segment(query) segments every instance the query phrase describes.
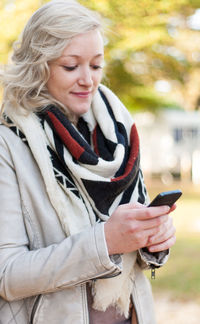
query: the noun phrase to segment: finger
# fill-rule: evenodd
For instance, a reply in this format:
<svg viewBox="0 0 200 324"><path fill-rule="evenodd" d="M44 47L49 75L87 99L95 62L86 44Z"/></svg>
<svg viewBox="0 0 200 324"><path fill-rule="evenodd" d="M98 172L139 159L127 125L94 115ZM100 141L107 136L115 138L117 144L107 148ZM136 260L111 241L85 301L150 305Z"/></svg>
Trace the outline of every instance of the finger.
<svg viewBox="0 0 200 324"><path fill-rule="evenodd" d="M176 208L177 207L176 204L172 204L174 205L170 208L169 213L173 212Z"/></svg>
<svg viewBox="0 0 200 324"><path fill-rule="evenodd" d="M149 252L158 252L166 250L172 247L175 244L176 238L174 234L173 236L169 238L169 239L158 244L152 245L148 247Z"/></svg>
<svg viewBox="0 0 200 324"><path fill-rule="evenodd" d="M145 206L145 205L138 202L133 202L135 203L130 203L122 205L120 205L126 207L124 208L128 210L137 209L144 208Z"/></svg>
<svg viewBox="0 0 200 324"><path fill-rule="evenodd" d="M144 207L143 205L143 208L139 208L137 211L137 215L134 216L135 219L140 220L146 220L155 218L168 213L170 209L171 208L167 206L149 207ZM129 213L131 213L131 210L129 210Z"/></svg>
<svg viewBox="0 0 200 324"><path fill-rule="evenodd" d="M157 229L153 228L151 229L140 231L133 233L131 240L135 247L136 245L137 247L138 248L143 248L148 246L148 241L149 237L150 237L156 234L156 230Z"/></svg>
<svg viewBox="0 0 200 324"><path fill-rule="evenodd" d="M162 231L161 233L163 224L164 224L169 221L168 220L169 216L167 214L163 215L156 217L152 219L145 220L139 221L137 221L138 227L142 230L146 230L150 229L155 228L156 234L159 232L162 234L163 233Z"/></svg>
<svg viewBox="0 0 200 324"><path fill-rule="evenodd" d="M155 235L157 234L158 229L155 227L141 231L137 233L137 237L140 238L138 239L144 242L144 246L142 247L152 246L158 244L156 243L157 244L151 243L149 245L149 239Z"/></svg>
<svg viewBox="0 0 200 324"><path fill-rule="evenodd" d="M172 218L168 218L168 220L160 225L156 234L150 237L149 238L149 245L156 244L160 243L161 242L166 240L175 234L176 230L173 224Z"/></svg>

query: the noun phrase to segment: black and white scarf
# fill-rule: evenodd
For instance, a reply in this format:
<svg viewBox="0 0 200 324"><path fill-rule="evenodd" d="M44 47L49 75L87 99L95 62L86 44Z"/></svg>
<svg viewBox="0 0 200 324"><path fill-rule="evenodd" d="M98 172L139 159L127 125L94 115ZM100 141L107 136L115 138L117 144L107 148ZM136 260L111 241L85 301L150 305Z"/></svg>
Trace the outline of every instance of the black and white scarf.
<svg viewBox="0 0 200 324"><path fill-rule="evenodd" d="M44 180L49 198L59 218L63 228L67 235L72 235L81 231L88 225L93 225L98 221L106 221L118 205L138 201L145 204L146 192L139 164L139 140L136 127L129 113L117 97L106 87L101 84L93 99L91 109L80 117L77 126L73 125L61 111L56 106L48 106L39 114L32 113L27 116L18 115L9 108L5 112L15 125L12 129L27 143L39 167ZM97 309L104 310L110 305L117 305L121 312L128 316L129 299L132 287L131 283L134 275L133 269L137 253L131 253L123 256L123 269L122 274L115 278L96 281L95 288L94 304Z"/></svg>

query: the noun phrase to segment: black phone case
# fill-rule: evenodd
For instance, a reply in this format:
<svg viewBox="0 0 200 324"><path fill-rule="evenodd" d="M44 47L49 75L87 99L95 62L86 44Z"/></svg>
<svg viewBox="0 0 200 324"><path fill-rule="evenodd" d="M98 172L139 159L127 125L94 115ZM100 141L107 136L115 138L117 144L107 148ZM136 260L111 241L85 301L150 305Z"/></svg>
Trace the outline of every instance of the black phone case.
<svg viewBox="0 0 200 324"><path fill-rule="evenodd" d="M171 190L173 191L162 192L157 195L148 206L148 207L157 206L168 205L170 208L175 203L182 194L181 190Z"/></svg>

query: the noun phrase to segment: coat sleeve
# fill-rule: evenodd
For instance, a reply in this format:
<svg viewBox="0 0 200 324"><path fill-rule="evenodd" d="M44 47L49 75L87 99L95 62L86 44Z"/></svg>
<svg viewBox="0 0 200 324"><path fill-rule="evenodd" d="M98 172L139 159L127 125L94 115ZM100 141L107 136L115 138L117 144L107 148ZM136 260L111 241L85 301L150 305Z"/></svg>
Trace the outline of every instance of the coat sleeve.
<svg viewBox="0 0 200 324"><path fill-rule="evenodd" d="M21 199L20 191L10 150L5 141L0 136L0 200L1 204L0 211L0 296L6 300L11 301L45 293L54 292L60 289L65 289L102 276L119 274L121 270L120 264L111 260L108 255L104 234L104 223L97 224L93 227L88 227L82 232L71 236L64 239L59 243L52 244L46 247L42 247L35 250L30 250L30 244L24 221L23 201Z"/></svg>
<svg viewBox="0 0 200 324"><path fill-rule="evenodd" d="M169 257L169 249L164 251L158 252L150 253L147 248L143 248L143 249L138 250L138 254L137 261L141 269L149 269L158 268L164 265L167 261Z"/></svg>

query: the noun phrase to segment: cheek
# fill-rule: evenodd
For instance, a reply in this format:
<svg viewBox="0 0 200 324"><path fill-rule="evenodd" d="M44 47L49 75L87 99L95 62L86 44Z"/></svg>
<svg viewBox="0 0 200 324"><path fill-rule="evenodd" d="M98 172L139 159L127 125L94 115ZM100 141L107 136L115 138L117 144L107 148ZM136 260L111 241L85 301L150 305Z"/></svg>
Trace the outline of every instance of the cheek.
<svg viewBox="0 0 200 324"><path fill-rule="evenodd" d="M66 90L69 86L70 88L70 83L68 79L67 79L63 73L55 74L52 73L51 77L50 78L47 83L47 88L50 93L54 95L57 95L61 91Z"/></svg>
<svg viewBox="0 0 200 324"><path fill-rule="evenodd" d="M98 86L99 83L101 82L103 74L102 71L99 71L96 75L95 73L94 79L94 83Z"/></svg>
<svg viewBox="0 0 200 324"><path fill-rule="evenodd" d="M57 87L64 89L66 89L66 90L71 88L77 81L77 74L74 72L70 72L66 73L65 71L61 73L60 74L57 78L56 83L57 81Z"/></svg>
<svg viewBox="0 0 200 324"><path fill-rule="evenodd" d="M52 89L55 88L55 87L57 83L57 77L56 73L52 72L50 74L49 80L47 82L47 88L50 93Z"/></svg>

